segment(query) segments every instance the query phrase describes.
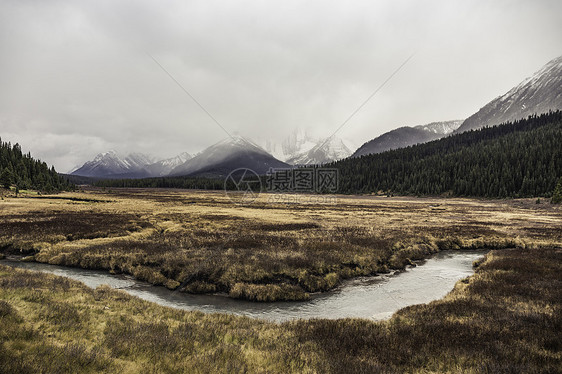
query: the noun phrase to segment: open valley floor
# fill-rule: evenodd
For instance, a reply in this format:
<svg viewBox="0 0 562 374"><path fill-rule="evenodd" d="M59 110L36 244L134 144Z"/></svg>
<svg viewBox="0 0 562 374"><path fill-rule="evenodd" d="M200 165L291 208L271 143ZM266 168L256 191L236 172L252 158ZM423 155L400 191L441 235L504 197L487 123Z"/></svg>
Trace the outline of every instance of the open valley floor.
<svg viewBox="0 0 562 374"><path fill-rule="evenodd" d="M263 193L252 205L235 205L221 192L136 189L89 190L51 195L5 195L0 202L0 246L3 256L20 256L23 260L123 274L179 292L221 295L258 302L308 299L318 293L331 290L350 279L383 274L406 267L439 251L489 249L488 254L475 264L475 274L458 282L444 299L403 308L386 321L375 322L364 319L312 319L275 323L246 317L185 311L157 305L102 285L95 289L62 277L12 268L0 263L0 371L5 372L250 372L556 372L562 368L562 276L562 207L529 199L503 200L352 196L332 196L326 200L294 199L299 203L285 204Z"/></svg>

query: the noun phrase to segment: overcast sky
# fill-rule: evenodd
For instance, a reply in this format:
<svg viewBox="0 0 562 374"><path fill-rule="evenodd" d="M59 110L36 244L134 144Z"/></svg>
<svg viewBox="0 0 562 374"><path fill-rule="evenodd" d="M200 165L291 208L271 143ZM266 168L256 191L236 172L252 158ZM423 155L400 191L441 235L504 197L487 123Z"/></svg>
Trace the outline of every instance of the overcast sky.
<svg viewBox="0 0 562 374"><path fill-rule="evenodd" d="M228 131L255 139L281 140L296 128L309 128L316 137L329 136L410 54L416 54L338 134L359 145L393 128L442 120L466 118L495 97L504 93L550 60L562 54L562 1L527 1L395 1L208 1L95 0L91 1L0 0L0 135L4 141L18 142L28 151L64 172L106 150L137 151L167 158L184 151L195 153L227 136L160 68L147 54L153 55Z"/></svg>

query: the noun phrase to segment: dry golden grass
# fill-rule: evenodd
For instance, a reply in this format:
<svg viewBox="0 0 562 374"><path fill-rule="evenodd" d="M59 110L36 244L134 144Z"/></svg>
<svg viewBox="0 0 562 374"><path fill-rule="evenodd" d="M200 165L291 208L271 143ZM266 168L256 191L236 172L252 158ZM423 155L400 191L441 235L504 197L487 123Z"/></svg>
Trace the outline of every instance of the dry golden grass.
<svg viewBox="0 0 562 374"><path fill-rule="evenodd" d="M359 319L296 321L279 325L236 316L179 311L155 305L102 286L96 290L60 277L0 267L0 372L308 372L312 373L433 372L558 372L562 364L561 315L562 207L522 200L429 199L338 196L334 204L269 204L265 194L252 206L234 206L222 193L161 190L92 190L48 196L6 197L0 201L0 247L3 253L27 254L39 261L128 273L151 282L191 292L227 292L232 296L255 300L304 299L307 293L332 289L344 278L388 271L442 249L519 247L515 250L493 251L479 264L475 275L458 283L445 299L400 310L391 320L377 323Z"/></svg>
<svg viewBox="0 0 562 374"><path fill-rule="evenodd" d="M222 192L131 189L107 191L93 189L84 192L66 193L53 196L30 196L0 200L0 248L5 253L32 255L38 261L64 265L129 273L140 279L171 288L197 293L222 292L231 296L261 301L307 298L309 293L332 289L346 278L385 272L392 268L399 269L440 249L561 246L562 242L562 208L548 204L535 204L534 200L496 200L335 196L330 204L308 203L309 196L292 197L300 204L271 203L271 196L263 193L256 202L247 206L234 205Z"/></svg>
<svg viewBox="0 0 562 374"><path fill-rule="evenodd" d="M557 373L562 367L562 251L547 248L492 251L478 267L474 276L459 282L446 298L424 305L415 305L398 311L389 321L375 322L359 319L319 320L303 320L277 324L237 316L175 310L141 300L105 286L93 290L78 282L51 275L20 270L0 265L0 373L45 373L58 372L81 373L101 372L146 373L491 373Z"/></svg>
<svg viewBox="0 0 562 374"><path fill-rule="evenodd" d="M321 365L311 343L297 346L297 335L291 331L282 329L279 325L223 314L206 314L199 312L186 312L156 305L102 285L94 290L78 282L51 275L18 270L0 265L0 321L3 327L0 331L0 373L93 373L100 372L123 373L177 373L310 372L318 372L313 368Z"/></svg>

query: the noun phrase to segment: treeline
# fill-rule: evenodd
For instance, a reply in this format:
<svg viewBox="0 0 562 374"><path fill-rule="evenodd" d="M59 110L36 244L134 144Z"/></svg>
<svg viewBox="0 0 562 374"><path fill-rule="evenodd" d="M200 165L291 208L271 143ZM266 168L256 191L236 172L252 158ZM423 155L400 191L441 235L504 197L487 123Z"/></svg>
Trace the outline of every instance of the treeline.
<svg viewBox="0 0 562 374"><path fill-rule="evenodd" d="M154 178L130 179L114 179L102 180L94 182L93 185L100 187L109 187L144 188L167 188L196 189L219 190L224 188L224 179L217 179L189 177L156 177Z"/></svg>
<svg viewBox="0 0 562 374"><path fill-rule="evenodd" d="M558 180L562 175L562 112L556 111L493 127L470 131L427 143L406 148L335 162L324 166L338 168L340 173L340 193L379 193L415 195L438 195L475 196L495 198L518 197L551 196Z"/></svg>
<svg viewBox="0 0 562 374"><path fill-rule="evenodd" d="M50 169L47 164L39 160L35 160L30 153L24 155L19 144L11 145L11 142L2 142L0 137L0 188L7 188L14 185L19 189L34 189L46 192L50 192L73 189L73 185L64 178L58 175L53 166Z"/></svg>

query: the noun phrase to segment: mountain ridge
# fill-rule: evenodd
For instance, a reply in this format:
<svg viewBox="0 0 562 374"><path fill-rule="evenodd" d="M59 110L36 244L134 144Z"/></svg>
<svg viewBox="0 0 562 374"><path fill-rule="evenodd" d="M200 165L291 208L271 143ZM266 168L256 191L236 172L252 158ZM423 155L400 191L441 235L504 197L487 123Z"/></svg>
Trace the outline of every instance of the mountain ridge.
<svg viewBox="0 0 562 374"><path fill-rule="evenodd" d="M73 171L71 175L91 177L118 177L129 176L134 177L138 176L141 177L147 174L145 166L154 162L154 160L151 156L136 152L130 153L124 157L119 155L115 150L109 151L97 154L93 160L85 162L81 167Z"/></svg>
<svg viewBox="0 0 562 374"><path fill-rule="evenodd" d="M476 113L466 119L463 123L456 131L457 133L489 126L494 126L504 122L517 120L528 117L529 115L545 113L551 110L558 110L562 109L562 55L550 61L543 66L531 76L527 78L504 94L497 97L478 110Z"/></svg>
<svg viewBox="0 0 562 374"><path fill-rule="evenodd" d="M252 170L259 174L264 174L271 168L286 168L291 166L277 159L257 144L252 141L240 136L236 136L222 140L207 148L183 164L178 166L172 170L169 176L225 176L233 170L239 168L247 168Z"/></svg>
<svg viewBox="0 0 562 374"><path fill-rule="evenodd" d="M462 120L452 120L448 121L433 122L423 125L418 125L413 127L407 126L400 127L387 132L365 143L354 152L350 157L358 157L370 154L381 153L389 150L402 148L439 139L451 133L462 124Z"/></svg>

